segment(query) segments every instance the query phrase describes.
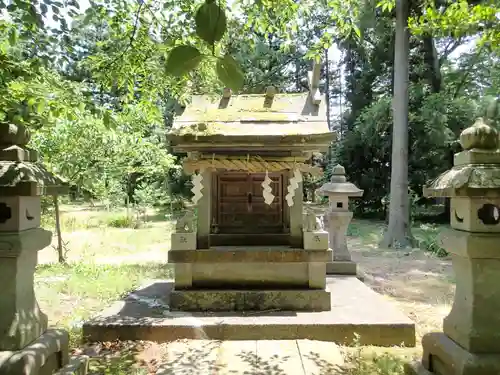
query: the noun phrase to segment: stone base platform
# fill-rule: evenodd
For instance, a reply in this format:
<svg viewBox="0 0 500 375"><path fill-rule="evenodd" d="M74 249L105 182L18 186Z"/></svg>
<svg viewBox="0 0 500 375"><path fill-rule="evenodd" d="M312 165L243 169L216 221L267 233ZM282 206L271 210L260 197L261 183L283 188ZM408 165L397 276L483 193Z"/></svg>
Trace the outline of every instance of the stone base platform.
<svg viewBox="0 0 500 375"><path fill-rule="evenodd" d="M36 340L21 350L17 351L0 351L0 375L86 375L88 368L88 357L85 356L69 358L68 349L69 337L67 332L63 330L48 330Z"/></svg>
<svg viewBox="0 0 500 375"><path fill-rule="evenodd" d="M331 306L330 302L331 298L330 292L323 290L308 289L277 290L206 290L200 289L192 290L189 289L185 290L173 290L170 295L170 304L171 310L178 311L209 311L213 312L220 311L257 311L280 310L303 311L326 311L330 310Z"/></svg>
<svg viewBox="0 0 500 375"><path fill-rule="evenodd" d="M408 375L496 375L500 374L500 355L493 353L470 353L452 340L442 332L434 332L425 335L422 340L423 352L423 361L405 365L405 373ZM426 370L431 368L432 371Z"/></svg>
<svg viewBox="0 0 500 375"><path fill-rule="evenodd" d="M357 265L355 262L351 261L335 261L331 262L326 263L326 274L329 275L356 275L357 273Z"/></svg>
<svg viewBox="0 0 500 375"><path fill-rule="evenodd" d="M145 340L160 342L168 342L180 339L247 340L284 340L305 339L327 341L348 345L354 342L357 333L360 337L360 344L367 345L387 346L402 345L409 347L415 346L415 324L388 301L376 293L356 278L351 276L336 276L327 278L327 289L331 294L331 310L321 312L269 311L235 312L172 312L169 308L169 296L173 286L171 280L158 280L131 294L123 301L117 302L98 316L84 323L83 328L84 339L88 341Z"/></svg>

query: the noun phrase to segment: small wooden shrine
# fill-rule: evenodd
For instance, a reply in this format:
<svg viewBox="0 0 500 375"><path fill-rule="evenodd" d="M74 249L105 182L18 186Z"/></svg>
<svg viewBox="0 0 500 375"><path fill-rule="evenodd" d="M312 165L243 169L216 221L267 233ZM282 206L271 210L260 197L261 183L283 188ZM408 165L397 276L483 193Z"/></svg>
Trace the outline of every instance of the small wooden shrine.
<svg viewBox="0 0 500 375"><path fill-rule="evenodd" d="M315 262L323 262L318 252L324 252L326 265L328 248L326 232L317 233L313 239L311 225L303 226L302 173L321 174L322 170L309 164L313 153L326 151L336 136L328 129L325 100L318 91L320 65L315 65L309 75L310 92L294 94L280 94L271 86L262 95L233 95L227 88L221 97L195 96L175 122L168 136L175 153L188 154L183 163L184 171L193 175L193 202L196 206L196 223L192 222L195 215L190 213L177 223L177 233L172 234L172 250L169 255L169 261L176 263L176 290L200 286L221 288L227 286L248 287L251 279L267 286L286 287L286 276L279 282L271 278L280 276L278 270L268 270L267 276L256 271L253 276L243 277L243 268L257 261L259 248L277 259L283 259L279 265L274 261L259 259L254 268L278 267L286 274L286 258L302 259L305 268L312 254L305 252L305 243L314 243ZM222 261L219 257L231 250L234 259ZM308 288L307 271L303 279L299 284ZM201 263L213 265L201 272ZM323 271L320 287L324 288L325 271ZM285 249L290 254L279 257ZM231 279L229 273L240 274ZM213 276L216 268L219 276ZM298 252L303 251L302 258Z"/></svg>

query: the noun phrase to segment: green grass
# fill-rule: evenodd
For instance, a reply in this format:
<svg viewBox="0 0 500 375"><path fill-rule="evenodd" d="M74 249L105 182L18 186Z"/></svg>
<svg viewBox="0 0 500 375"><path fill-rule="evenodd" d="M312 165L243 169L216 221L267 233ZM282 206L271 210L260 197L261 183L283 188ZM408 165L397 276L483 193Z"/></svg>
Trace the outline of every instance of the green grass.
<svg viewBox="0 0 500 375"><path fill-rule="evenodd" d="M404 365L409 359L386 352L381 354L375 353L364 353L362 348L358 348L350 352L349 351L345 357L346 361L346 366L341 369L337 374L348 375L404 375Z"/></svg>
<svg viewBox="0 0 500 375"><path fill-rule="evenodd" d="M142 284L148 279L169 278L173 276L172 268L169 264L112 265L79 262L65 265L57 264L38 265L35 275L35 289L41 309L48 315L50 325L67 329L74 334L73 340L78 340L83 321L94 315L114 301L119 299ZM73 341L74 346L77 341Z"/></svg>
<svg viewBox="0 0 500 375"><path fill-rule="evenodd" d="M162 258L167 259L167 251L170 246L170 236L173 226L173 221L167 221L163 212L152 212L146 217L155 221L142 221L139 226L133 213L127 215L125 210L114 211L110 212L93 210L87 211L80 208L72 210L65 206L61 214L62 239L68 261L77 262L107 262L110 258L137 255L140 259L144 253L150 253L154 251L163 253ZM39 264L57 260L56 251L50 247L39 252ZM42 225L43 227L54 232L54 220L53 215L44 215ZM53 246L57 242L54 235Z"/></svg>
<svg viewBox="0 0 500 375"><path fill-rule="evenodd" d="M416 240L419 248L432 253L439 257L447 256L447 252L440 246L438 239L439 233L448 226L443 225L415 223L412 227L412 234ZM380 221L358 220L354 219L350 225L347 232L348 236L359 238L363 244L378 244L382 239L386 225L384 222Z"/></svg>

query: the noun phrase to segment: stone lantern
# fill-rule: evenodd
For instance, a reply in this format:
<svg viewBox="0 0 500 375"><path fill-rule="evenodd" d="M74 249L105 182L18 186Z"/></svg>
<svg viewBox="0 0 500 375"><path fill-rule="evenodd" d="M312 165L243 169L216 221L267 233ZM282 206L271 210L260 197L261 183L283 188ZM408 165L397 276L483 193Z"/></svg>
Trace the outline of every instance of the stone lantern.
<svg viewBox="0 0 500 375"><path fill-rule="evenodd" d="M69 335L66 331L57 329L48 329L48 317L40 310L34 292L34 275L37 262L37 252L51 244L52 235L50 231L40 228L41 206L41 195L59 195L65 184L59 179L48 172L37 160L36 152L26 147L30 137L28 130L21 126L0 122L0 284L2 288L0 295L0 375L19 375L50 374L59 370L71 373L85 374L87 366L86 357L74 358L71 362L69 356Z"/></svg>
<svg viewBox="0 0 500 375"><path fill-rule="evenodd" d="M479 118L473 126L464 130L460 136L460 142L464 150L454 155L454 167L441 175L423 190L427 197L451 197L451 229L441 234L440 239L442 246L451 253L454 271L456 276L456 289L453 306L448 316L443 320L443 332L427 333L422 340L423 354L422 361L406 366L406 374L473 375L500 375L500 164L499 134Z"/></svg>
<svg viewBox="0 0 500 375"><path fill-rule="evenodd" d="M351 260L351 256L347 246L346 237L347 228L352 219L353 215L348 206L349 201L349 197L361 197L363 194L363 190L361 190L351 183L347 182L345 175L345 170L343 166L338 165L333 168L331 180L320 187L316 192L319 195L329 197L329 206L324 215L325 228L327 228L329 240L329 246L333 253L333 258L331 262L327 263L327 274L357 275L356 264Z"/></svg>

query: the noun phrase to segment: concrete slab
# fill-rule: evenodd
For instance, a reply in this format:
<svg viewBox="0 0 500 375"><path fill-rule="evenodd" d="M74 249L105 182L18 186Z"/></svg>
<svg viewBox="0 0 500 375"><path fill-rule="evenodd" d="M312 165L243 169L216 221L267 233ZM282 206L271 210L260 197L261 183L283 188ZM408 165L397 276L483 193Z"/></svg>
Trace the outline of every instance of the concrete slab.
<svg viewBox="0 0 500 375"><path fill-rule="evenodd" d="M166 344L166 351L154 358L161 363L156 375L206 374L223 375L306 375L343 374L342 368L343 360L340 350L335 344L328 342L301 340L254 340L232 341L194 340L180 340Z"/></svg>
<svg viewBox="0 0 500 375"><path fill-rule="evenodd" d="M344 374L345 370L341 367L344 365L344 359L337 344L330 342L320 342L309 340L298 340L296 341L301 358L305 375Z"/></svg>
<svg viewBox="0 0 500 375"><path fill-rule="evenodd" d="M259 368L262 364L257 361L257 346L255 340L243 340L234 342L228 341L221 342L218 353L218 358L217 363L219 367L219 371L218 374L223 375L241 375L254 374L257 368Z"/></svg>
<svg viewBox="0 0 500 375"><path fill-rule="evenodd" d="M303 367L302 360L296 340L258 340L256 354L257 360L256 362L257 368L263 370L264 373L279 374L305 374Z"/></svg>
<svg viewBox="0 0 500 375"><path fill-rule="evenodd" d="M327 278L327 288L331 293L331 310L322 312L266 311L238 312L174 312L169 310L169 294L173 287L172 280L156 280L131 294L123 301L118 302L83 325L84 340L92 341L133 340L146 340L160 342L167 342L182 339L247 340L282 340L305 339L335 342L344 345L352 344L355 340L356 334L360 336L359 343L363 345L389 346L402 345L409 347L415 346L415 324L392 304L353 276L335 276Z"/></svg>
<svg viewBox="0 0 500 375"><path fill-rule="evenodd" d="M222 368L218 363L220 342L211 340L180 340L169 343L167 347L167 354L160 356L165 358L157 358L161 363L157 371L157 375L190 374L217 374Z"/></svg>

